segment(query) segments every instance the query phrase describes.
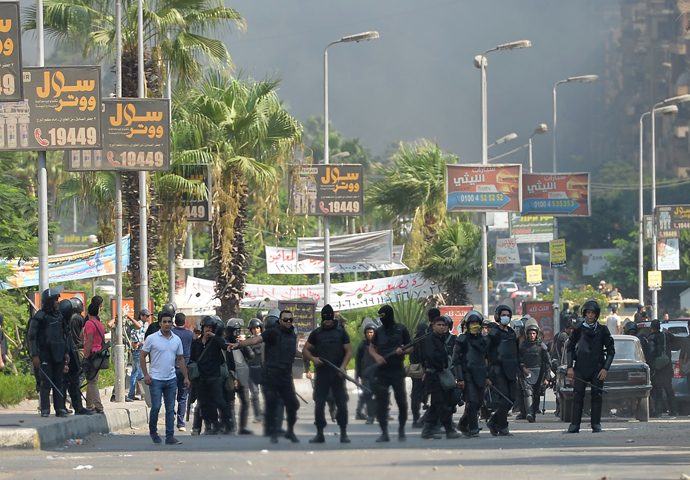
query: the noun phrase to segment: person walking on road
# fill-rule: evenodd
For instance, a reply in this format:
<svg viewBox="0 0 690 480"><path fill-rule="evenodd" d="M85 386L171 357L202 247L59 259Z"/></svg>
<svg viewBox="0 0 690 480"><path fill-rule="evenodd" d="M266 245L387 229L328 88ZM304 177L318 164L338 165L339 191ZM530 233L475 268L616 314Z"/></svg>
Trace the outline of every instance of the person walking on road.
<svg viewBox="0 0 690 480"><path fill-rule="evenodd" d="M184 419L186 411L186 407L188 396L188 390L184 385L184 376L177 364L175 369L177 378L177 429L182 432L186 432L186 425ZM186 315L180 312L175 314L175 325L172 330L172 333L178 336L182 342L183 348L183 355L186 365L190 360L190 356L191 346L194 339L194 333L184 327L186 322Z"/></svg>
<svg viewBox="0 0 690 480"><path fill-rule="evenodd" d="M666 409L664 406L663 395L665 392L668 404L668 411L670 416L678 416L678 410L677 401L672 386L672 381L674 372L671 360L671 352L676 343L676 337L668 331L660 331L660 320L652 320L650 327L651 334L648 339L648 349L649 355L648 362L650 366L652 388L651 395L654 405L650 416L659 417Z"/></svg>
<svg viewBox="0 0 690 480"><path fill-rule="evenodd" d="M91 301L87 309L87 318L85 322L83 330L84 346L84 361L89 362L93 353L100 351L103 347L103 341L105 334L105 329L99 317L103 304L103 299L99 296L94 296ZM87 373L87 378L86 397L87 403L86 408L91 409L94 413L103 414L104 411L100 396L100 392L98 386L98 381L100 370L92 367Z"/></svg>
<svg viewBox="0 0 690 480"><path fill-rule="evenodd" d="M158 433L158 417L162 402L164 398L166 411L165 425L166 445L177 445L183 443L174 437L175 415L175 394L177 386L177 376L175 370L176 362L182 372L184 387L188 389L190 385L187 371L182 342L178 336L172 333L173 323L173 318L171 314L165 313L158 318L160 329L147 337L140 358L140 365L144 374L144 382L150 386L151 402L152 406L149 415L149 432L154 444L161 444L162 440ZM145 359L150 355L150 372L147 367Z"/></svg>
<svg viewBox="0 0 690 480"><path fill-rule="evenodd" d="M139 313L139 321L135 323L133 322L129 333L132 352L132 370L130 376L130 382L128 395L126 399L127 402L132 402L141 399L136 396L136 390L137 382L143 379L143 373L140 364L140 356L143 343L143 336L153 314L147 309L141 309Z"/></svg>

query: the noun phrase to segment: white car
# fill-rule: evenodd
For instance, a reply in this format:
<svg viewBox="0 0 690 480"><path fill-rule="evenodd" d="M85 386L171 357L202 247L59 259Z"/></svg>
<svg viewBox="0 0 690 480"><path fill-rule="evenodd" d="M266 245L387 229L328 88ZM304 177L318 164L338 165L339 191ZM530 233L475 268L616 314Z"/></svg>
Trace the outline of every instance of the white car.
<svg viewBox="0 0 690 480"><path fill-rule="evenodd" d="M494 293L496 303L502 299L500 298L510 298L510 294L520 289L519 288L516 282L512 282L499 282L495 284Z"/></svg>

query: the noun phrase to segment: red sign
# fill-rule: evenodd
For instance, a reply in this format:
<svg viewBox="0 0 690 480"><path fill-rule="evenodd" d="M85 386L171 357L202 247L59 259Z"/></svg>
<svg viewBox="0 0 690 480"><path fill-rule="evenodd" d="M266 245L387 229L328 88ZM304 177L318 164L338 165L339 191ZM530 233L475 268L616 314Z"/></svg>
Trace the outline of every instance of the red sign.
<svg viewBox="0 0 690 480"><path fill-rule="evenodd" d="M134 307L134 299L131 298L127 299L123 298L122 303L122 310L123 318L127 317L138 320L138 311L135 316ZM111 309L113 320L116 315L116 300L111 298ZM153 303L152 299L149 299L149 305L148 310L153 312Z"/></svg>
<svg viewBox="0 0 690 480"><path fill-rule="evenodd" d="M522 215L580 216L590 216L589 173L561 174L553 174L524 174L522 178Z"/></svg>
<svg viewBox="0 0 690 480"><path fill-rule="evenodd" d="M521 187L522 183L522 165L478 165L447 165L446 193L447 197L447 211L512 211L516 212L520 210L522 203Z"/></svg>
<svg viewBox="0 0 690 480"><path fill-rule="evenodd" d="M462 334L461 327L461 323L467 313L474 309L472 306L441 306L439 308L442 315L446 315L450 316L453 320L453 332L457 335Z"/></svg>
<svg viewBox="0 0 690 480"><path fill-rule="evenodd" d="M544 342L548 343L554 340L554 316L553 303L549 301L544 301L540 302L527 302L523 304L525 313L536 319L539 325L541 331L544 335Z"/></svg>
<svg viewBox="0 0 690 480"><path fill-rule="evenodd" d="M86 297L86 293L83 291L62 291L58 299L60 301L67 299L68 300L73 297L77 297L81 299L85 310L87 306ZM39 309L41 308L40 297L40 292L33 292L33 296L34 306Z"/></svg>

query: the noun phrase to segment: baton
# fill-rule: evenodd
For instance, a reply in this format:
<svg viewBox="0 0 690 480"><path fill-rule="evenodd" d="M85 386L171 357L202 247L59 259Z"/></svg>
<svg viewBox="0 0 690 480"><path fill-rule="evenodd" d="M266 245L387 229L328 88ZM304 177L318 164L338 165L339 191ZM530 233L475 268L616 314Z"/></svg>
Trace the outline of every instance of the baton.
<svg viewBox="0 0 690 480"><path fill-rule="evenodd" d="M38 368L43 375L48 381L56 392L60 394L60 395L64 400L65 396L62 392L55 384L45 372L41 367L39 363Z"/></svg>
<svg viewBox="0 0 690 480"><path fill-rule="evenodd" d="M576 377L574 377L578 380L582 382L587 386L590 386L591 388L595 388L607 394L609 393L607 390L602 387L597 386L593 384L592 383Z"/></svg>
<svg viewBox="0 0 690 480"><path fill-rule="evenodd" d="M321 361L340 372L343 377L349 381L354 384L359 388L369 393L373 393L371 390L353 378L348 375L345 371L338 367L330 361L323 357L319 357Z"/></svg>
<svg viewBox="0 0 690 480"><path fill-rule="evenodd" d="M489 388L494 390L497 394L508 402L510 403L511 407L515 405L515 403L509 399L509 398L497 389L494 385L490 385Z"/></svg>
<svg viewBox="0 0 690 480"><path fill-rule="evenodd" d="M308 403L300 394L295 391L295 395L300 399L306 404L308 404Z"/></svg>

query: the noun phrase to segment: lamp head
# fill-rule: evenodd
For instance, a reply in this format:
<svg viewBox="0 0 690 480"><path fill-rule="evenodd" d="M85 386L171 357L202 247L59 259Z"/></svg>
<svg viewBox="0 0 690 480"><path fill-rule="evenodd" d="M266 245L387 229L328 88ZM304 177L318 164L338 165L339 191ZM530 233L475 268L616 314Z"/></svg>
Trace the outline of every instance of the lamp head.
<svg viewBox="0 0 690 480"><path fill-rule="evenodd" d="M506 50L512 50L517 49L528 48L532 46L531 41L527 40L522 40L499 45L495 48L499 51Z"/></svg>
<svg viewBox="0 0 690 480"><path fill-rule="evenodd" d="M581 75L583 76L570 77L565 81L569 82L590 83L595 82L599 80L599 76L597 75Z"/></svg>
<svg viewBox="0 0 690 480"><path fill-rule="evenodd" d="M547 124L541 123L535 130L533 134L542 134L547 132L548 130L548 126L546 125Z"/></svg>
<svg viewBox="0 0 690 480"><path fill-rule="evenodd" d="M667 105L654 110L658 114L671 115L676 114L678 113L678 109L677 105Z"/></svg>
<svg viewBox="0 0 690 480"><path fill-rule="evenodd" d="M347 36L342 37L340 41L344 43L353 41L358 42L363 41L367 41L379 38L379 33L376 31L369 31Z"/></svg>
<svg viewBox="0 0 690 480"><path fill-rule="evenodd" d="M496 143L498 145L517 138L519 136L515 133L511 133L509 134L504 136L495 141L495 145Z"/></svg>
<svg viewBox="0 0 690 480"><path fill-rule="evenodd" d="M665 105L673 105L690 101L690 94L684 94L686 95L682 95L673 97L666 99L662 102Z"/></svg>

